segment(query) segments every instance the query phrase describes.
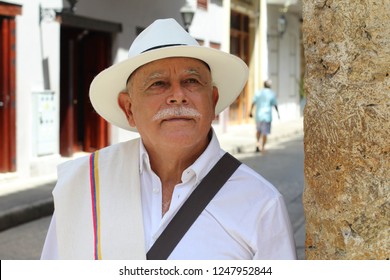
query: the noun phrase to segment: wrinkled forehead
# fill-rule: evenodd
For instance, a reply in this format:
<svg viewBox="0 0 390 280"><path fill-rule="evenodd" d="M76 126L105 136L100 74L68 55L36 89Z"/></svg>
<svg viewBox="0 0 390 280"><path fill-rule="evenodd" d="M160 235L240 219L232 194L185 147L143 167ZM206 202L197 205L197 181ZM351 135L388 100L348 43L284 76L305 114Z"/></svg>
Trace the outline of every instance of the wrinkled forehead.
<svg viewBox="0 0 390 280"><path fill-rule="evenodd" d="M126 82L126 84L139 72L143 70L147 70L155 68L155 69L160 68L160 72L164 70L164 65L168 65L179 59L189 64L189 69L196 69L193 67L198 67L198 66L202 67L204 66L211 74L211 72L210 68L208 64L202 60L194 58L184 57L168 57L170 58L165 58L156 60L145 64L139 67L130 74Z"/></svg>

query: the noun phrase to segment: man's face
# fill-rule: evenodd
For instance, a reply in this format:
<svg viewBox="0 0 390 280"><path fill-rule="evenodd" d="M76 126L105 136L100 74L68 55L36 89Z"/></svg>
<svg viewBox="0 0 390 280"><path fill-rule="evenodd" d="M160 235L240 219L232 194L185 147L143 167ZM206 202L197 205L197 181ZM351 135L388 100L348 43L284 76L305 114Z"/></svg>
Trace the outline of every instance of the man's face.
<svg viewBox="0 0 390 280"><path fill-rule="evenodd" d="M215 115L215 107L218 100L218 90L213 86L210 72L207 66L201 61L196 59L175 57L162 59L146 64L135 71L130 78L127 87L129 92L127 104L125 111L130 125L136 126L145 144L155 145L159 143L166 145L186 145L190 146L206 139Z"/></svg>

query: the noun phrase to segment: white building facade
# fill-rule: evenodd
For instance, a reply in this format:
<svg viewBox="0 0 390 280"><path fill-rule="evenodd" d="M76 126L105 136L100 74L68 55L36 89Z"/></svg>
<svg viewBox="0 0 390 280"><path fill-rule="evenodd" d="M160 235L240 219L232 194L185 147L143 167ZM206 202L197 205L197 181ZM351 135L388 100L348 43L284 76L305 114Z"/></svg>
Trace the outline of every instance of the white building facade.
<svg viewBox="0 0 390 280"><path fill-rule="evenodd" d="M0 39L0 60L2 69L0 73L0 131L3 140L0 144L0 189L11 181L30 180L44 176L54 179L57 164L72 157L132 138L135 134L109 125L94 112L88 100L88 89L90 81L99 72L110 65L126 59L129 46L139 32L157 18L174 18L182 24L180 9L186 4L185 0L154 1L100 0L79 0L72 12L69 1L57 0L0 0L0 26L2 31ZM301 78L300 13L288 11L292 7L297 7L300 1L230 0L188 0L196 13L188 32L203 45L239 55L250 66L250 77L246 88L232 107L221 114L215 124L226 127L251 122L248 115L254 91L261 86L265 78L273 79L274 90L277 92L282 121L300 117L299 87ZM278 19L283 13L287 21L287 28L282 36L278 28Z"/></svg>

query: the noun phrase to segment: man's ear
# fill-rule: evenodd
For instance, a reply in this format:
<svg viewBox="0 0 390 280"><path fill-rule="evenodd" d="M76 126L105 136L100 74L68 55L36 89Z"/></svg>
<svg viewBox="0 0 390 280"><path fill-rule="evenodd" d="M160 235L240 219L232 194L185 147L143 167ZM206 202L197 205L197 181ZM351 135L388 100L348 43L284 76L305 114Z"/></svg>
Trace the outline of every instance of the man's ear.
<svg viewBox="0 0 390 280"><path fill-rule="evenodd" d="M130 126L135 127L135 124L133 114L131 108L132 102L131 104L131 99L128 93L124 91L122 92L120 92L118 96L118 104L126 116L127 119Z"/></svg>
<svg viewBox="0 0 390 280"><path fill-rule="evenodd" d="M219 92L217 87L215 86L213 86L212 99L213 97L214 109L215 109L219 99Z"/></svg>

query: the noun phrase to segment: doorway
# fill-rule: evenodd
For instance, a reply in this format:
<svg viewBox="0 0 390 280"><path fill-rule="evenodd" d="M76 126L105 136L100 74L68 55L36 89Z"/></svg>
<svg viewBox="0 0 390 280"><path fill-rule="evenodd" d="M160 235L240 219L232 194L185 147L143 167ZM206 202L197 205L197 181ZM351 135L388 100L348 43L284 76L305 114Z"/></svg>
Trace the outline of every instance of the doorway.
<svg viewBox="0 0 390 280"><path fill-rule="evenodd" d="M16 172L16 66L16 42L15 33L16 25L15 18L2 16L0 15L0 86L0 165L0 172Z"/></svg>
<svg viewBox="0 0 390 280"><path fill-rule="evenodd" d="M248 65L250 60L249 41L250 36L249 29L249 23L250 19L248 15L235 11L231 11L230 39L230 53L239 57ZM245 121L249 113L250 107L250 102L248 93L247 84L243 90L234 102L230 105L229 112L229 119L231 123L241 123Z"/></svg>
<svg viewBox="0 0 390 280"><path fill-rule="evenodd" d="M108 137L109 133L109 124L95 112L89 99L89 86L94 77L100 72L109 66L111 61L111 34L106 32L95 31L87 29L67 26L61 26L60 91L60 152L62 156L71 156L76 152L82 151L87 152L91 152L109 145Z"/></svg>

